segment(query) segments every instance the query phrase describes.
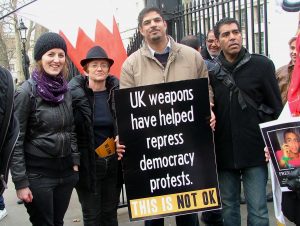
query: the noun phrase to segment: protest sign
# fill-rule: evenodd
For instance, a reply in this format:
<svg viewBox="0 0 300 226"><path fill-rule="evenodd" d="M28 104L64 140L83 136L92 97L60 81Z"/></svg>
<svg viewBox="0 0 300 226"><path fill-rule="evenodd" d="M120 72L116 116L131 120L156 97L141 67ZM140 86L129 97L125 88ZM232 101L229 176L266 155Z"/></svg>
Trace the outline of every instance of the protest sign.
<svg viewBox="0 0 300 226"><path fill-rule="evenodd" d="M120 142L126 146L126 152L123 158L123 168L130 219L135 220L149 219L167 216L220 208L220 201L216 170L216 165L213 140L213 134L209 124L210 114L210 107L208 95L208 79L203 79L191 80L159 84L119 90L115 92L115 99Z"/></svg>
<svg viewBox="0 0 300 226"><path fill-rule="evenodd" d="M300 123L299 118L296 118L287 122L283 122L278 120L260 124L261 131L266 145L269 151L273 167L282 191L289 191L286 184L287 176L296 168L300 168L300 138Z"/></svg>

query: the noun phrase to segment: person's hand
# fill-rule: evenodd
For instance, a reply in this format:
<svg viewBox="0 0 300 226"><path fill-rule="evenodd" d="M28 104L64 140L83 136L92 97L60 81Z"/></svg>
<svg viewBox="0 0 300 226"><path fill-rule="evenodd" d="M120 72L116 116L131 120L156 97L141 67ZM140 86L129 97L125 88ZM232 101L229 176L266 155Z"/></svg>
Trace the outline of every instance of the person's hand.
<svg viewBox="0 0 300 226"><path fill-rule="evenodd" d="M77 172L79 171L78 165L74 165L73 168L74 171Z"/></svg>
<svg viewBox="0 0 300 226"><path fill-rule="evenodd" d="M33 196L30 189L28 188L30 187L25 187L27 188L18 189L17 192L17 197L21 200L22 200L27 203L32 202Z"/></svg>
<svg viewBox="0 0 300 226"><path fill-rule="evenodd" d="M116 149L118 156L118 160L121 160L122 159L125 152L125 147L126 149L125 145L121 145L119 142L119 136L116 136L115 140L116 144Z"/></svg>
<svg viewBox="0 0 300 226"><path fill-rule="evenodd" d="M214 112L211 110L211 111L210 126L213 131L215 131L216 119ZM211 102L210 105L211 108L214 106Z"/></svg>
<svg viewBox="0 0 300 226"><path fill-rule="evenodd" d="M283 151L283 156L285 157L289 157L290 149L288 144L284 143L281 147L282 153Z"/></svg>
<svg viewBox="0 0 300 226"><path fill-rule="evenodd" d="M298 168L294 170L287 176L287 186L290 190L299 192L300 190L300 168Z"/></svg>
<svg viewBox="0 0 300 226"><path fill-rule="evenodd" d="M267 163L270 159L270 155L269 151L267 147L264 148L265 156L266 159L265 160Z"/></svg>

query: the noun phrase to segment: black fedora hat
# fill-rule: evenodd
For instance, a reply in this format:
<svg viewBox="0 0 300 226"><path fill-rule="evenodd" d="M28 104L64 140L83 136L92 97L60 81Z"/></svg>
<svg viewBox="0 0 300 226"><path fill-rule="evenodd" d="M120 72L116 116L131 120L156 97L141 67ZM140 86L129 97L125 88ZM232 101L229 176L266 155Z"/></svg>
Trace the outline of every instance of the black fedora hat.
<svg viewBox="0 0 300 226"><path fill-rule="evenodd" d="M113 59L108 58L107 54L104 49L99 46L93 46L88 52L85 59L81 60L80 63L82 66L83 67L90 61L98 59L103 59L108 61L111 67L113 65L114 61Z"/></svg>

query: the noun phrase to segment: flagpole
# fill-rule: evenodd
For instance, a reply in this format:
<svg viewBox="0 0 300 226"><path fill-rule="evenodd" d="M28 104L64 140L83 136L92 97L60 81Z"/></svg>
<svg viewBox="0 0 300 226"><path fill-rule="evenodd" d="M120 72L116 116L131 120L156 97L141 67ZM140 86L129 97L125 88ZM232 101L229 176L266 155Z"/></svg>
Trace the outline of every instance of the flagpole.
<svg viewBox="0 0 300 226"><path fill-rule="evenodd" d="M1 20L10 15L23 8L28 5L32 4L34 2L38 0L34 0L18 8L16 8L16 9L1 17L0 16L0 20Z"/></svg>

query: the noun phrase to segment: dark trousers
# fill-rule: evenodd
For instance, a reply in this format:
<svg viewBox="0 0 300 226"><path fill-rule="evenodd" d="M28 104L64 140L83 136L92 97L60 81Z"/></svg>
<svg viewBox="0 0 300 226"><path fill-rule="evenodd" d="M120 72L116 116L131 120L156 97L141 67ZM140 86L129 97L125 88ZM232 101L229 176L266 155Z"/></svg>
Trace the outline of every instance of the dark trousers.
<svg viewBox="0 0 300 226"><path fill-rule="evenodd" d="M176 225L179 226L199 226L198 214L186 214L188 215L184 215L176 216ZM145 226L164 226L164 218L158 218L160 219L149 220L145 221Z"/></svg>
<svg viewBox="0 0 300 226"><path fill-rule="evenodd" d="M282 195L282 211L285 217L289 220L294 223L298 226L300 226L300 199L296 192L283 192Z"/></svg>
<svg viewBox="0 0 300 226"><path fill-rule="evenodd" d="M5 206L3 195L0 195L0 210L2 210L6 207Z"/></svg>
<svg viewBox="0 0 300 226"><path fill-rule="evenodd" d="M201 219L206 226L223 226L223 219L221 210L213 210L215 211L211 211L203 212L202 215Z"/></svg>
<svg viewBox="0 0 300 226"><path fill-rule="evenodd" d="M30 188L33 195L33 201L30 203L25 203L27 211L30 216L30 220L33 226L63 226L63 219L66 211L68 207L72 192L73 189L79 178L78 173L74 172L72 175L66 177L60 178L51 178L47 177L37 174L33 174L29 173L28 177L30 184Z"/></svg>
<svg viewBox="0 0 300 226"><path fill-rule="evenodd" d="M117 215L117 205L119 198L117 191L117 179L118 163L116 155L107 159L97 159L96 162L96 193L95 194L85 190L78 188L76 189L78 194L79 200L81 204L84 222L84 226L118 226Z"/></svg>

